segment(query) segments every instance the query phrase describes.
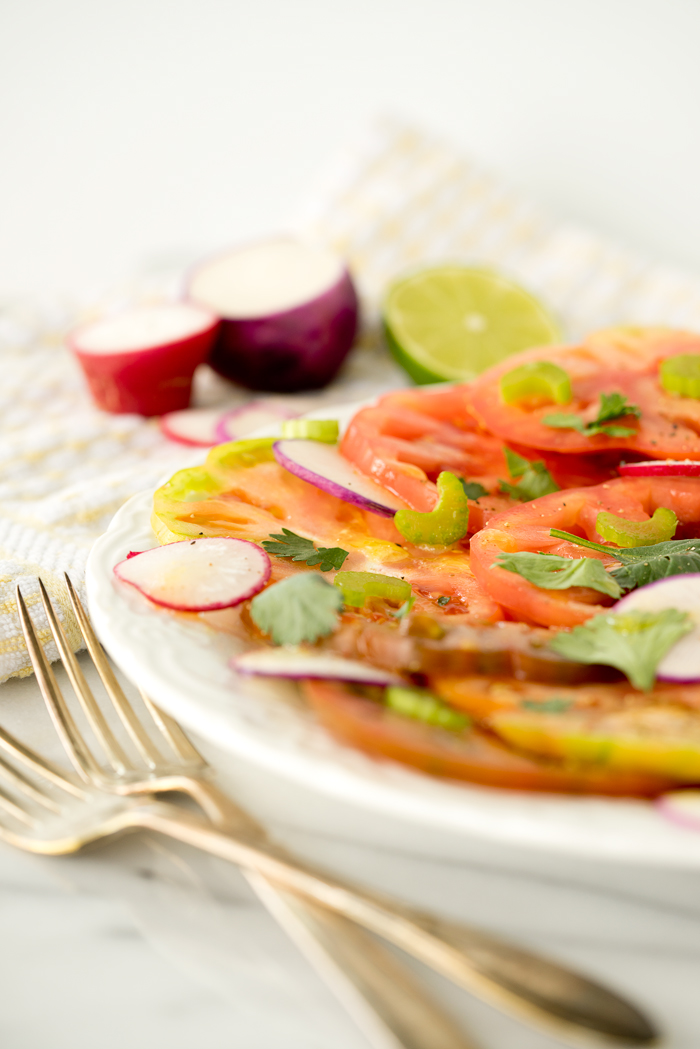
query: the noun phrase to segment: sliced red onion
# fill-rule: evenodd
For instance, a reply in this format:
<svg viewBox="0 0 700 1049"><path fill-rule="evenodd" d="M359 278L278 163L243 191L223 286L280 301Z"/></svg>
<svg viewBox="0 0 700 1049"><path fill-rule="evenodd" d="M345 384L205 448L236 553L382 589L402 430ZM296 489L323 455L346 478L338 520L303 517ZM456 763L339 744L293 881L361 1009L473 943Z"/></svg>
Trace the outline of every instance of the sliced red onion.
<svg viewBox="0 0 700 1049"><path fill-rule="evenodd" d="M217 442L224 442L240 439L260 428L273 426L286 419L295 418L298 413L291 409L274 403L261 400L256 400L229 411L219 416L216 432Z"/></svg>
<svg viewBox="0 0 700 1049"><path fill-rule="evenodd" d="M631 592L615 604L613 612L642 611L658 611L671 608L690 614L694 624L693 630L677 641L658 665L657 674L658 680L690 683L700 681L700 573L688 573L668 577L654 582Z"/></svg>
<svg viewBox="0 0 700 1049"><path fill-rule="evenodd" d="M397 510L404 508L406 504L358 471L340 453L336 447L313 440L297 439L283 439L273 444L273 452L278 463L290 472L331 495L378 515L393 518Z"/></svg>
<svg viewBox="0 0 700 1049"><path fill-rule="evenodd" d="M361 662L322 652L288 647L257 649L232 659L229 664L237 673L249 675L278 677L289 679L321 679L336 680L381 686L405 684L403 678Z"/></svg>
<svg viewBox="0 0 700 1049"><path fill-rule="evenodd" d="M204 263L195 270L188 283L188 298L214 312L223 320L210 362L222 375L253 389L287 392L324 387L333 378L353 343L358 321L358 300L352 281L343 261L330 250L284 237L247 245Z"/></svg>
<svg viewBox="0 0 700 1049"><path fill-rule="evenodd" d="M189 408L184 410L168 413L161 417L159 425L162 432L169 439L188 446L205 447L210 447L224 440L218 437L217 425L222 418L222 408Z"/></svg>
<svg viewBox="0 0 700 1049"><path fill-rule="evenodd" d="M633 477L656 476L700 476L700 461L688 460L675 460L665 459L621 464L618 468L620 475Z"/></svg>
<svg viewBox="0 0 700 1049"><path fill-rule="evenodd" d="M165 545L142 552L129 554L126 559L115 566L114 571L119 579L133 586L157 605L176 610L194 612L212 611L233 606L253 596L263 588L269 579L271 569L269 557L260 547L246 540L226 537L205 537Z"/></svg>
<svg viewBox="0 0 700 1049"><path fill-rule="evenodd" d="M194 369L207 358L217 335L220 320L212 312L192 303L169 302L158 305L134 308L81 327L69 335L68 344L75 354L84 372L96 404L104 410L117 413L134 412L147 416L158 415L186 408L189 403Z"/></svg>

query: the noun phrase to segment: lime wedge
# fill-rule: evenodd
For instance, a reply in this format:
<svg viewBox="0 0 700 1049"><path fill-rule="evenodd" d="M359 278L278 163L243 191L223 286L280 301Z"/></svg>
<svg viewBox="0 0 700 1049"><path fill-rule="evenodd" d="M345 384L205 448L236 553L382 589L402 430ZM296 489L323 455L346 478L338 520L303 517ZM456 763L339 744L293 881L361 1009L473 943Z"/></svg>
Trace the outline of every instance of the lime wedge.
<svg viewBox="0 0 700 1049"><path fill-rule="evenodd" d="M447 380L467 381L509 355L531 347L557 342L561 338L556 322L540 302L516 284L491 271L454 265L447 265L424 270L394 283L390 288L384 304L384 322L387 341L394 356L417 384Z"/></svg>

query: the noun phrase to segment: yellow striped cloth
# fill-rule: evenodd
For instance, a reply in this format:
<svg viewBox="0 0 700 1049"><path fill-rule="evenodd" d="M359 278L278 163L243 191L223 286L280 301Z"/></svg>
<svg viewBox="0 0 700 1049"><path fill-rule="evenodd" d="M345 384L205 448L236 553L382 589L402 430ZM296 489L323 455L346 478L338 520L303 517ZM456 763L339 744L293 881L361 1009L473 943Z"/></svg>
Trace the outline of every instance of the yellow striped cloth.
<svg viewBox="0 0 700 1049"><path fill-rule="evenodd" d="M319 176L289 228L331 246L347 257L360 288L366 322L365 334L339 381L312 401L299 402L299 407L354 400L405 382L376 339L377 308L386 282L407 268L429 262L456 260L493 266L515 277L547 303L572 339L592 329L618 323L661 323L700 329L700 278L647 261L574 224L555 223L435 137L399 122L379 121L351 141ZM65 319L20 307L0 307L0 680L30 672L13 594L17 581L36 612L37 578L40 573L61 610L66 610L62 573L66 570L82 589L85 561L93 541L107 526L115 510L133 493L154 485L183 462L183 449L162 437L155 422L132 416L111 416L93 410L77 368L61 342ZM210 382L206 400L238 404L247 394ZM123 299L147 299L154 292L137 281ZM46 621L37 613L46 640Z"/></svg>

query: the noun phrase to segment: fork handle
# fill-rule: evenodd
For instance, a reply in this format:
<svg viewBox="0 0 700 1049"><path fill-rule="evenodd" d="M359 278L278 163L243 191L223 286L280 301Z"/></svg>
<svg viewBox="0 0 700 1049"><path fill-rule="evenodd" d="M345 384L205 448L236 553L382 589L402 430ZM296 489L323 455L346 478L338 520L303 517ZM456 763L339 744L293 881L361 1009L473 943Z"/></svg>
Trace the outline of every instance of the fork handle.
<svg viewBox="0 0 700 1049"><path fill-rule="evenodd" d="M374 932L488 1003L521 1020L544 1029L567 1042L580 1046L582 1033L588 1034L589 1045L651 1045L658 1035L649 1020L631 1004L599 984L553 961L503 942L493 936L431 916L397 902L344 884L332 877L255 846L230 832L219 830L173 804L159 801L132 807L128 817L129 825L159 832L230 861L269 880L279 888L300 894Z"/></svg>
<svg viewBox="0 0 700 1049"><path fill-rule="evenodd" d="M260 900L346 1009L376 1049L476 1049L475 1042L457 1027L408 969L374 938L358 925L303 896L284 889L251 869L242 872ZM263 845L267 843L266 831L214 784L203 778L183 779L182 786L198 803L216 826L233 834L242 833Z"/></svg>

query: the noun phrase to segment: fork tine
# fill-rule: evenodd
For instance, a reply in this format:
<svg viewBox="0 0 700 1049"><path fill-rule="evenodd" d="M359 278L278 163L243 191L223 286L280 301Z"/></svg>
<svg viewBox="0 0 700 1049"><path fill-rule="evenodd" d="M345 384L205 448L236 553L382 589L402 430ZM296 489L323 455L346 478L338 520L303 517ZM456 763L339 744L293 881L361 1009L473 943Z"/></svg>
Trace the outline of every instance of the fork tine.
<svg viewBox="0 0 700 1049"><path fill-rule="evenodd" d="M0 810L4 810L8 814L28 827L33 828L36 826L36 822L25 809L14 802L1 787L0 789Z"/></svg>
<svg viewBox="0 0 700 1049"><path fill-rule="evenodd" d="M25 795L43 807L56 814L61 814L61 806L42 790L33 785L24 774L13 768L0 758L0 776L4 777L15 790Z"/></svg>
<svg viewBox="0 0 700 1049"><path fill-rule="evenodd" d="M16 595L20 619L31 662L40 688L56 730L73 765L80 776L86 781L90 781L89 771L99 774L99 769L76 724L65 702L55 677L38 638L19 585L16 585Z"/></svg>
<svg viewBox="0 0 700 1049"><path fill-rule="evenodd" d="M76 658L68 643L63 627L55 613L43 581L39 577L39 584L42 603L63 664L75 692L92 729L113 768L120 774L134 767L113 733L95 699Z"/></svg>
<svg viewBox="0 0 700 1049"><path fill-rule="evenodd" d="M101 646L93 630L80 600L67 573L64 576L68 589L69 597L89 653L105 688L123 724L136 747L149 768L153 770L164 759L146 732L131 706L116 678Z"/></svg>
<svg viewBox="0 0 700 1049"><path fill-rule="evenodd" d="M65 777L60 769L47 759L42 758L34 751L24 745L4 729L0 728L0 748L12 756L23 765L68 793L79 799L86 797L85 791Z"/></svg>
<svg viewBox="0 0 700 1049"><path fill-rule="evenodd" d="M176 754L184 760L200 763L205 763L204 759L191 742L177 722L156 706L147 694L143 690L139 689L143 702L161 733L168 742Z"/></svg>

